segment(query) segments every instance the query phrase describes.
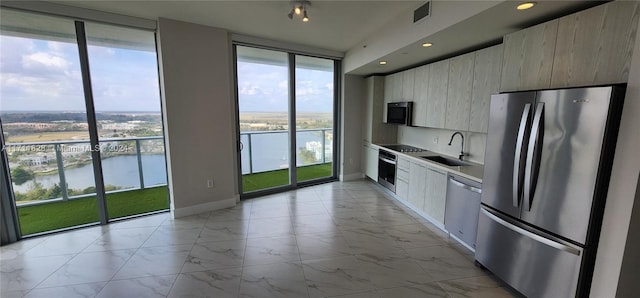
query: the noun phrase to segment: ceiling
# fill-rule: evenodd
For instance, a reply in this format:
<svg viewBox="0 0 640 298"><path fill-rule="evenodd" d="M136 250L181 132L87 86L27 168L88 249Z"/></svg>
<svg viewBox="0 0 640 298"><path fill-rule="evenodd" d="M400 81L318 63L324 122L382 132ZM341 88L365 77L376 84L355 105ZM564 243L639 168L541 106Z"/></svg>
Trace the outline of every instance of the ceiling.
<svg viewBox="0 0 640 298"><path fill-rule="evenodd" d="M292 7L292 2L271 0L253 1L221 1L217 0L201 1L106 1L93 0L89 1L53 1L57 3L150 19L162 17L227 29L231 32L278 41L297 44L334 51L345 52L357 46L362 46L362 42L380 31L385 25L395 21L400 16L419 7L426 1L328 0L313 0L308 11L310 22L304 23L299 19L290 20L287 16ZM518 11L513 8L521 1L505 1L462 22L385 55L350 72L357 75L386 74L449 57L500 42L505 34L554 18L587 8L601 3L601 1L571 1L539 1L534 8L526 11ZM435 45L429 48L421 48L423 40L430 40ZM389 63L384 66L378 64L378 60L385 60Z"/></svg>

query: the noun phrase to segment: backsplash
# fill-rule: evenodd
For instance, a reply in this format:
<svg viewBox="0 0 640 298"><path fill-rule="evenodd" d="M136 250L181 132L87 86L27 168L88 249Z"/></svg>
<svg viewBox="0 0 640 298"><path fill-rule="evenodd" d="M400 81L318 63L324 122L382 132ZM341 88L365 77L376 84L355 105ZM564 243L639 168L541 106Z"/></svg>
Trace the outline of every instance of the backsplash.
<svg viewBox="0 0 640 298"><path fill-rule="evenodd" d="M451 130L417 127L398 126L398 130L397 143L415 146L438 153L456 157L460 154L460 144L461 140L459 136L456 136L451 146L448 145L451 135L457 131ZM484 164L484 158L486 143L486 134L473 132L461 131L464 135L465 143L464 153L468 155L464 159L479 163ZM434 138L438 138L438 144L434 143Z"/></svg>

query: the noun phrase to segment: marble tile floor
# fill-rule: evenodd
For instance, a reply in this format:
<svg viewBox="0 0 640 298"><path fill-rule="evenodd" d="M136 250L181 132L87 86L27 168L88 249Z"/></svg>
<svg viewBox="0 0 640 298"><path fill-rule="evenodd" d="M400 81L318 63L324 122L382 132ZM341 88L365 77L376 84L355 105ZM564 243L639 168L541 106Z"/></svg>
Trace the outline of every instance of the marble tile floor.
<svg viewBox="0 0 640 298"><path fill-rule="evenodd" d="M305 188L295 191L243 201L235 207L177 219L173 219L166 213L95 227L25 240L0 248L0 297L317 297L404 297L514 297L514 293L474 264L472 254L412 211L388 196L370 181L363 181L337 182Z"/></svg>

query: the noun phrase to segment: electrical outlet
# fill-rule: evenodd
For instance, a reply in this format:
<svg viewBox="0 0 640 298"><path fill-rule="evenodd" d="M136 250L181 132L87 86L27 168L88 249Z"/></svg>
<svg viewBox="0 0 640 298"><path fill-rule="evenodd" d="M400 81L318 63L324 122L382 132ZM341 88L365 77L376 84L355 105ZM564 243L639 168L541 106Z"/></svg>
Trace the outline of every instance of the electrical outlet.
<svg viewBox="0 0 640 298"><path fill-rule="evenodd" d="M213 188L214 184L214 183L213 179L209 179L208 181L207 179L207 187L209 188Z"/></svg>
<svg viewBox="0 0 640 298"><path fill-rule="evenodd" d="M435 136L437 137L433 137L433 142L434 144L438 144L439 140L439 137Z"/></svg>

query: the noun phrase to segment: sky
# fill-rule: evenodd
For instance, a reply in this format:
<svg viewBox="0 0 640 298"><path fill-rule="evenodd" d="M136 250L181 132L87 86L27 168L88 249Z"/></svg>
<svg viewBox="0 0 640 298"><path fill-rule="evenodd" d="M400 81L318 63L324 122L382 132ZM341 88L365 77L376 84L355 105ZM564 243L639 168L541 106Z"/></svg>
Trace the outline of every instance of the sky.
<svg viewBox="0 0 640 298"><path fill-rule="evenodd" d="M77 45L73 43L25 38L1 35L0 40L0 111L85 111L85 106ZM156 53L118 48L89 46L89 61L93 92L96 111L137 111L160 112L160 105ZM287 112L288 84L286 67L243 62L238 62L238 91L241 111ZM333 112L333 72L298 68L296 74L297 112Z"/></svg>

